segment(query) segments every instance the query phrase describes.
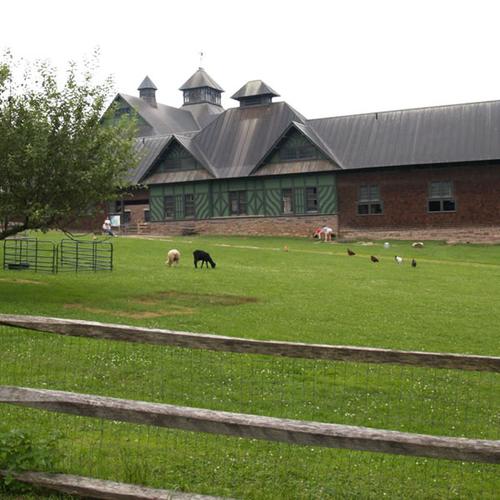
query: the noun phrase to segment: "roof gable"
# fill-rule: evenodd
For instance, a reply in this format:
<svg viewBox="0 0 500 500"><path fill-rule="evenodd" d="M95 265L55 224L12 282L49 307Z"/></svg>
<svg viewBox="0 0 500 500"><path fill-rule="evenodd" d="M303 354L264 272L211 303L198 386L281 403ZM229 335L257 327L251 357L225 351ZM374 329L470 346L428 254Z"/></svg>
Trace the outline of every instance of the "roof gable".
<svg viewBox="0 0 500 500"><path fill-rule="evenodd" d="M317 146L301 132L296 127L291 125L262 163L273 163L314 159L323 159L325 156Z"/></svg>
<svg viewBox="0 0 500 500"><path fill-rule="evenodd" d="M155 163L155 167L150 171L150 175L161 171L184 170L195 170L201 168L203 168L196 158L173 136L172 138L157 159Z"/></svg>
<svg viewBox="0 0 500 500"><path fill-rule="evenodd" d="M302 123L298 122L292 122L275 143L265 154L253 170L251 174L260 175L264 166L271 164L288 164L284 170L290 173L294 170L293 164L301 164L296 168L302 172L307 171L308 163L317 171L318 167L324 170L340 169L341 168L335 156L317 135L308 127ZM317 160L325 160L320 163ZM266 171L274 169L267 168Z"/></svg>
<svg viewBox="0 0 500 500"><path fill-rule="evenodd" d="M142 137L135 140L134 150L137 154L139 159L139 164L128 173L128 180L133 184L140 184L146 178L146 173L170 140L172 136L168 135L164 136Z"/></svg>
<svg viewBox="0 0 500 500"><path fill-rule="evenodd" d="M171 181L180 182L188 180L194 180L200 178L211 178L216 177L212 169L200 151L192 145L192 141L191 137L176 135L166 136L162 149L155 149L157 156L149 155L149 164L143 168L143 173L142 177L147 184ZM199 171L193 176L192 171Z"/></svg>
<svg viewBox="0 0 500 500"><path fill-rule="evenodd" d="M234 108L227 110L219 116L193 138L193 144L204 153L209 163L217 173L217 177L243 177L249 175L269 150L288 128L293 121L303 122L304 118L286 103L280 102L267 105L248 108Z"/></svg>
<svg viewBox="0 0 500 500"><path fill-rule="evenodd" d="M134 109L141 118L153 128L154 135L163 135L177 133L181 133L189 131L199 130L199 126L190 112L185 110L157 103L157 107L153 107L141 98L120 93L115 99L121 98Z"/></svg>

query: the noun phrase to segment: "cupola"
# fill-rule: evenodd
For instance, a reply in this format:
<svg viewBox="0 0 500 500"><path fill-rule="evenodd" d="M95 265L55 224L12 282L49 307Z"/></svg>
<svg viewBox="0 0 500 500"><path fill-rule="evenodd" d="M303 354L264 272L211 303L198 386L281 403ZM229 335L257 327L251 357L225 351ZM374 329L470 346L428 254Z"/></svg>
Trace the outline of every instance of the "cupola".
<svg viewBox="0 0 500 500"><path fill-rule="evenodd" d="M179 90L183 91L184 102L183 106L204 103L208 103L221 106L221 93L225 91L208 75L204 69L200 67L180 88Z"/></svg>
<svg viewBox="0 0 500 500"><path fill-rule="evenodd" d="M150 104L150 105L157 108L156 96L156 92L157 88L147 75L138 88L139 92L139 97Z"/></svg>
<svg viewBox="0 0 500 500"><path fill-rule="evenodd" d="M248 82L235 93L231 98L240 101L240 107L245 107L272 104L272 97L279 97L279 95L270 87L261 80L253 80Z"/></svg>

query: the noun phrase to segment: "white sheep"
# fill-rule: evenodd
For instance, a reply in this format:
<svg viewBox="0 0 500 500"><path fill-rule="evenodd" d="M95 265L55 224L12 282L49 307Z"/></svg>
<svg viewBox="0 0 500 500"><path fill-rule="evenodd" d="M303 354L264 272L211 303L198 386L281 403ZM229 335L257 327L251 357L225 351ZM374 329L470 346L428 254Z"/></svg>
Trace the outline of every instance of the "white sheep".
<svg viewBox="0 0 500 500"><path fill-rule="evenodd" d="M180 253L177 249L170 249L167 255L167 259L166 263L169 267L173 264L178 265L179 263L181 254Z"/></svg>

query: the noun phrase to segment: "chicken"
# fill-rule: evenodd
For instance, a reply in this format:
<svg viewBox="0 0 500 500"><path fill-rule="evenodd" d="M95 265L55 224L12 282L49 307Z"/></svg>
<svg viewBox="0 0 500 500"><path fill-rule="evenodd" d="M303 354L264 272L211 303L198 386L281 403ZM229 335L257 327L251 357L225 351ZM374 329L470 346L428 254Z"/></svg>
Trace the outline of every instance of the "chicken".
<svg viewBox="0 0 500 500"><path fill-rule="evenodd" d="M349 256L353 256L356 255L355 252L349 249L347 249L347 253Z"/></svg>
<svg viewBox="0 0 500 500"><path fill-rule="evenodd" d="M379 261L379 259L375 256L372 255L370 258L371 262L376 263L380 262Z"/></svg>
<svg viewBox="0 0 500 500"><path fill-rule="evenodd" d="M403 258L399 256L396 255L394 258L395 262L398 264L402 264L403 262Z"/></svg>

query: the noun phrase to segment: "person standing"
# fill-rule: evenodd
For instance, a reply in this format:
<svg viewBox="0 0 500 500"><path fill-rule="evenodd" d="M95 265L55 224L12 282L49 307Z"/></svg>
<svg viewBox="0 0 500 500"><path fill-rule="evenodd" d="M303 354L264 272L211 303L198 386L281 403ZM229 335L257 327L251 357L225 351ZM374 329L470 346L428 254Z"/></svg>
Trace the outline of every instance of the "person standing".
<svg viewBox="0 0 500 500"><path fill-rule="evenodd" d="M112 230L111 223L110 219L106 218L102 226L102 229L103 233L107 234L114 237L115 235Z"/></svg>

